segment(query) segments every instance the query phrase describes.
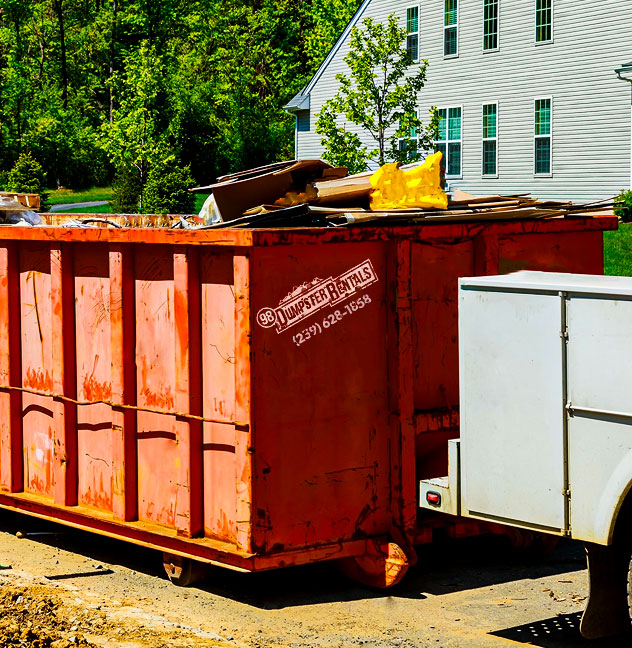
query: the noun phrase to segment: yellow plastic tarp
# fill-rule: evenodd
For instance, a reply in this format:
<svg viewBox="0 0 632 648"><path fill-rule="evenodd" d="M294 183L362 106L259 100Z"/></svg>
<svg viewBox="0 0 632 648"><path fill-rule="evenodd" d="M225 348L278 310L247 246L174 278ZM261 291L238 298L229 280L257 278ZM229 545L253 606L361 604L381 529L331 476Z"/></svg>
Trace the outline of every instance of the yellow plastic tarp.
<svg viewBox="0 0 632 648"><path fill-rule="evenodd" d="M441 168L442 152L437 152L427 157L423 164L406 170L400 169L400 163L390 163L382 166L369 178L372 189L370 196L370 210L375 211L382 211L395 209L428 208L447 209L448 203L448 197L441 187Z"/></svg>

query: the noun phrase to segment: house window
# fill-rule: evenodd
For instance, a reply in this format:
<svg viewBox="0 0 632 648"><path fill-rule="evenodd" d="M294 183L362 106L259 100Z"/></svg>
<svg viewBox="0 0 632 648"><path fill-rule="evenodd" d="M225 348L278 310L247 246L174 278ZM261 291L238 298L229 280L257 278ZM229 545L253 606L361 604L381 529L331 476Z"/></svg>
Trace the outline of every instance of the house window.
<svg viewBox="0 0 632 648"><path fill-rule="evenodd" d="M552 4L553 0L535 0L536 5L535 14L536 42L548 42L552 41Z"/></svg>
<svg viewBox="0 0 632 648"><path fill-rule="evenodd" d="M412 61L417 61L419 57L419 6L414 6L407 9L406 18L406 25L407 33L406 44L407 50L410 55Z"/></svg>
<svg viewBox="0 0 632 648"><path fill-rule="evenodd" d="M551 175L551 154L552 156L551 127L552 118L551 111L551 98L540 98L535 100L534 119L535 123L534 134L534 168L535 174L547 175Z"/></svg>
<svg viewBox="0 0 632 648"><path fill-rule="evenodd" d="M461 177L462 138L462 107L448 107L438 109L439 122L438 129L438 137L435 144L435 150L443 153L444 159L444 165L447 177Z"/></svg>
<svg viewBox="0 0 632 648"><path fill-rule="evenodd" d="M310 110L302 110L296 112L296 128L298 132L310 132Z"/></svg>
<svg viewBox="0 0 632 648"><path fill-rule="evenodd" d="M482 133L482 174L485 176L497 176L498 172L497 160L498 124L498 103L483 104L482 111L483 124Z"/></svg>
<svg viewBox="0 0 632 648"><path fill-rule="evenodd" d="M494 50L498 49L498 35L499 13L499 0L483 0L484 15L483 30L483 49L486 51Z"/></svg>
<svg viewBox="0 0 632 648"><path fill-rule="evenodd" d="M444 0L444 56L456 56L458 53L458 0Z"/></svg>

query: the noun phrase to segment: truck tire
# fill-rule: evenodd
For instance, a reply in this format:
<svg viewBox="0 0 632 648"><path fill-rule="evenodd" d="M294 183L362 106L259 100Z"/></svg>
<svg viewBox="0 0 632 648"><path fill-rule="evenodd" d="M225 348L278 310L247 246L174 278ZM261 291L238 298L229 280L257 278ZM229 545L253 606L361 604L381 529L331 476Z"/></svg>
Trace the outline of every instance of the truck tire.
<svg viewBox="0 0 632 648"><path fill-rule="evenodd" d="M627 579L627 598L628 610L631 620L631 629L632 627L632 547L630 547L627 552L629 556L628 564Z"/></svg>
<svg viewBox="0 0 632 648"><path fill-rule="evenodd" d="M605 546L592 543L585 543L588 562L589 578L589 598L581 620L580 629L582 636L587 639L599 639L618 636L629 636L632 630L630 613L632 578L631 569L632 545L628 542Z"/></svg>

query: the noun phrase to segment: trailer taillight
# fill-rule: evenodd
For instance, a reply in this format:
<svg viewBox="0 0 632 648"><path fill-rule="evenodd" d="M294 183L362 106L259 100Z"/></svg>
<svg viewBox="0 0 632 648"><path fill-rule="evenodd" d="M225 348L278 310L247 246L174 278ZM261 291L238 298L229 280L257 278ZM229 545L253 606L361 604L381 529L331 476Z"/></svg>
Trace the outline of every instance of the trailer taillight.
<svg viewBox="0 0 632 648"><path fill-rule="evenodd" d="M441 502L441 496L439 493L430 491L426 493L426 500L428 504L435 506L440 506Z"/></svg>

